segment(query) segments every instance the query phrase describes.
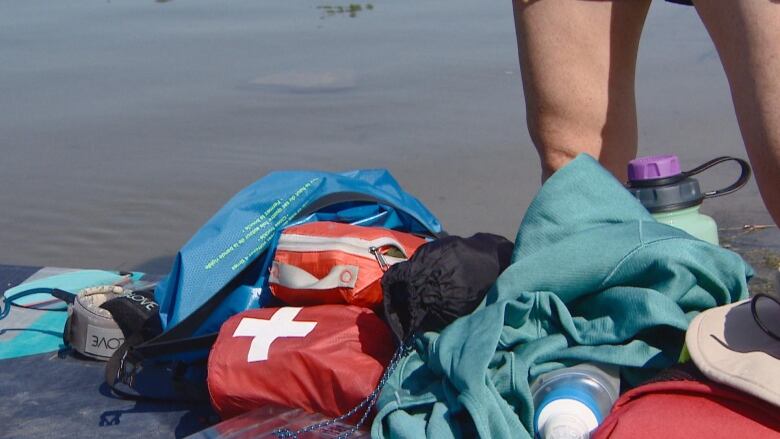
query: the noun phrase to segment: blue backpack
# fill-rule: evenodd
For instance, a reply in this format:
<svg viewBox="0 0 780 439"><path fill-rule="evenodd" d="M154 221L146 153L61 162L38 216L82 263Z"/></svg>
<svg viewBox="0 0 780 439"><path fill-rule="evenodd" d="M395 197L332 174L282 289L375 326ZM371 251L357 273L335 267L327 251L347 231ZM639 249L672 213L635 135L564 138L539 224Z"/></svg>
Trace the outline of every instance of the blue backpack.
<svg viewBox="0 0 780 439"><path fill-rule="evenodd" d="M443 235L441 224L418 200L403 190L386 169L333 173L314 171L292 171L271 173L239 192L204 225L177 254L171 272L157 285L153 296L159 307L155 309L156 326L162 328L162 334L146 339L126 335L126 342L109 361L106 370L106 381L116 393L124 396L179 400L201 400L207 398L205 386L205 361L222 323L231 316L248 309L266 306L274 300L268 288L267 277L279 231L288 226L313 221L334 221L367 226L380 226L434 238Z"/></svg>

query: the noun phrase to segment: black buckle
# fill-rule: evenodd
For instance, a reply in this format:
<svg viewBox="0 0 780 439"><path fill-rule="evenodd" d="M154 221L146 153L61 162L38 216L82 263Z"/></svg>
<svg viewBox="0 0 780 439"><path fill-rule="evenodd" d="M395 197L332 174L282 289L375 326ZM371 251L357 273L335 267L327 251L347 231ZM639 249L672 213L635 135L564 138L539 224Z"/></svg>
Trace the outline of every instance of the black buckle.
<svg viewBox="0 0 780 439"><path fill-rule="evenodd" d="M132 348L129 349L125 351L120 360L118 369L117 370L116 380L132 388L135 382L135 376L143 370L142 359L138 354L132 351Z"/></svg>

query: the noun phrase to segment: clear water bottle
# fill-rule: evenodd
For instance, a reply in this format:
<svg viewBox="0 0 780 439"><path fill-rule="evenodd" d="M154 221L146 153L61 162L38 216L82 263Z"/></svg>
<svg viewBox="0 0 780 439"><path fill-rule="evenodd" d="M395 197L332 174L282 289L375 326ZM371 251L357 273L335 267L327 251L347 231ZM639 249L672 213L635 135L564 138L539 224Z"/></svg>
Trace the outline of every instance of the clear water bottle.
<svg viewBox="0 0 780 439"><path fill-rule="evenodd" d="M534 429L539 439L571 439L588 438L608 414L619 394L620 381L617 366L586 363L575 366L561 369L540 376L532 384L531 389L535 408Z"/></svg>
<svg viewBox="0 0 780 439"><path fill-rule="evenodd" d="M187 437L186 439L244 439L248 438L267 439L292 438L305 439L334 439L338 438L361 439L370 439L370 433L364 428L355 430L352 425L342 422L336 422L321 414L311 413L298 409L289 408L273 404L268 404L251 411L224 421ZM292 433L314 425L319 423L322 427L296 434Z"/></svg>
<svg viewBox="0 0 780 439"><path fill-rule="evenodd" d="M693 236L716 245L719 244L717 225L712 218L698 211L704 199L725 195L734 192L746 184L750 177L751 171L749 164L744 160L732 157L719 157L689 171L681 171L678 158L674 155L658 155L638 158L629 162L627 188L658 221L681 229ZM692 177L711 167L727 161L737 161L741 167L741 174L737 181L726 188L705 192L701 191L698 180Z"/></svg>

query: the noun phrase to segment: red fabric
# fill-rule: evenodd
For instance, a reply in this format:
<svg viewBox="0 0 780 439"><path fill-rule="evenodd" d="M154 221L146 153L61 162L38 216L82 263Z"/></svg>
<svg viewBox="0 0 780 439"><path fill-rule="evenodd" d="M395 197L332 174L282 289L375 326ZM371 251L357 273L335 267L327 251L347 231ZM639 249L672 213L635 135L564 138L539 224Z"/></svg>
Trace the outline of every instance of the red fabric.
<svg viewBox="0 0 780 439"><path fill-rule="evenodd" d="M324 278L335 265L353 265L359 267L356 283L353 289L344 287L325 290L313 290L290 288L272 282L268 283L272 293L286 304L294 306L307 306L327 304L346 303L354 305L375 308L382 303L383 296L380 282L383 271L375 257L366 246L362 256L340 251L326 251L311 244L309 249L292 251L278 248L274 257L274 262L297 266L317 278ZM356 238L367 242L389 237L398 243L408 258L418 249L426 240L412 234L379 227L368 227L324 221L303 224L287 228L282 235L280 243L291 235L331 238L331 243L338 243L341 238ZM386 247L379 250L387 251Z"/></svg>
<svg viewBox="0 0 780 439"><path fill-rule="evenodd" d="M395 349L392 336L386 324L369 309L345 305L323 305L305 308L270 308L250 310L232 317L223 324L208 359L208 386L213 407L222 418L228 418L270 403L317 412L333 417L343 414L365 398L374 390ZM304 335L274 337L270 344L263 341L263 334L273 333L285 325L286 317L290 317L296 330L310 331ZM262 349L250 349L254 343L259 344L255 348L269 346L266 359L262 359ZM254 329L260 337L249 335Z"/></svg>
<svg viewBox="0 0 780 439"><path fill-rule="evenodd" d="M748 438L755 439L780 438L780 409L767 402L718 384L701 381L664 381L638 387L626 393L617 401L610 414L592 435L592 439L618 438L637 439L649 438L682 439L693 439L697 438L718 439Z"/></svg>

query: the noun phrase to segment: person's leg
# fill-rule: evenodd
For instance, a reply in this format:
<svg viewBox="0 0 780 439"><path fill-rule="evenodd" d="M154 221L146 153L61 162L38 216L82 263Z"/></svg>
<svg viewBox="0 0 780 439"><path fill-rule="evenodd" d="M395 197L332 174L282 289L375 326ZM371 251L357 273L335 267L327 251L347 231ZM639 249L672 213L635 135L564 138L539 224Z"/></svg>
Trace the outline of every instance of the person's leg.
<svg viewBox="0 0 780 439"><path fill-rule="evenodd" d="M578 154L584 152L594 156L621 181L625 181L627 162L635 156L637 148L637 128L634 87L636 58L639 40L650 0L513 0L520 63L526 102L528 130L540 156L544 180Z"/></svg>
<svg viewBox="0 0 780 439"><path fill-rule="evenodd" d="M695 6L717 49L729 82L733 101L744 143L764 202L776 224L780 225L780 3L773 0L694 0Z"/></svg>

